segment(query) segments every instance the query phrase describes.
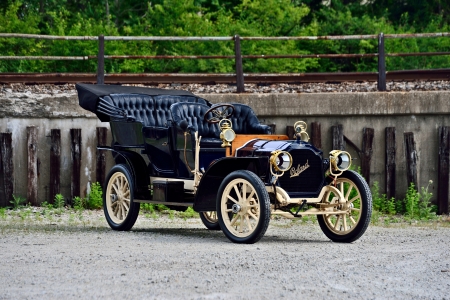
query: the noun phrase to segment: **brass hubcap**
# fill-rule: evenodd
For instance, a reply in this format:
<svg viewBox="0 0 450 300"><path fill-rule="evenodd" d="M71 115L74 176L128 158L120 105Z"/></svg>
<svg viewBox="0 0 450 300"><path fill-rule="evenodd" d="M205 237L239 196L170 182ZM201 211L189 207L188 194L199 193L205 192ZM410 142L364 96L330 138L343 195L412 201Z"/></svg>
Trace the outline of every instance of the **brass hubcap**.
<svg viewBox="0 0 450 300"><path fill-rule="evenodd" d="M130 206L130 189L128 181L125 175L121 172L117 172L112 175L108 183L105 197L108 214L112 221L117 224L121 224L126 218L129 212Z"/></svg>
<svg viewBox="0 0 450 300"><path fill-rule="evenodd" d="M361 217L362 201L360 192L357 186L351 180L344 178L337 178L336 186L343 195L346 203L338 204L338 197L331 191L326 194L324 198L324 203L336 203L335 211L344 212L346 213L344 214L335 215L331 214L324 216L325 223L330 230L339 235L345 235L351 232L357 225Z"/></svg>
<svg viewBox="0 0 450 300"><path fill-rule="evenodd" d="M246 180L238 178L231 181L226 187L222 195L221 202L221 212L224 224L229 231L234 235L238 237L246 237L252 234L255 230L259 222L260 216L260 203L254 187Z"/></svg>

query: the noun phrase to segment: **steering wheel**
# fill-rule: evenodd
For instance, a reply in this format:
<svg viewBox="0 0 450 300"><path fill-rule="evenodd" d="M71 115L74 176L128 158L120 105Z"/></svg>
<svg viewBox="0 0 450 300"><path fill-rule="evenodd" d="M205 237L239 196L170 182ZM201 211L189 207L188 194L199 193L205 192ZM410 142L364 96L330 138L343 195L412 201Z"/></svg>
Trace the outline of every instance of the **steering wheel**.
<svg viewBox="0 0 450 300"><path fill-rule="evenodd" d="M224 103L214 104L210 109L209 108L206 112L204 116L204 120L209 123L212 124L217 123L224 119L226 119L233 115L234 111L235 110L233 105ZM210 113L214 116L208 119L207 116Z"/></svg>

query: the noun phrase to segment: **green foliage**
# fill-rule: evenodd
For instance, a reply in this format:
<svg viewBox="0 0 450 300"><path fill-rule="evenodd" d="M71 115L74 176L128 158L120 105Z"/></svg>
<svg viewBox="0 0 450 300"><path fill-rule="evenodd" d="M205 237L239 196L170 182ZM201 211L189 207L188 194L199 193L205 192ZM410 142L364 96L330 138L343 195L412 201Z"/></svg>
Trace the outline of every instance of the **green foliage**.
<svg viewBox="0 0 450 300"><path fill-rule="evenodd" d="M98 182L91 184L91 188L90 192L87 197L86 202L86 208L93 209L98 209L102 207L103 203L102 197L103 193L101 185Z"/></svg>
<svg viewBox="0 0 450 300"><path fill-rule="evenodd" d="M54 202L54 206L55 208L60 210L64 207L65 203L64 197L60 194L56 194L55 197Z"/></svg>
<svg viewBox="0 0 450 300"><path fill-rule="evenodd" d="M198 213L194 211L195 210L191 207L188 207L185 212L180 212L179 215L185 220L189 218L195 218L199 217Z"/></svg>
<svg viewBox="0 0 450 300"><path fill-rule="evenodd" d="M86 208L87 206L85 199L77 196L73 198L73 208L76 210L82 210Z"/></svg>
<svg viewBox="0 0 450 300"><path fill-rule="evenodd" d="M15 210L19 209L25 203L26 199L19 196L17 196L13 195L13 200L10 201L11 205L12 203L12 208Z"/></svg>
<svg viewBox="0 0 450 300"><path fill-rule="evenodd" d="M396 204L395 198L387 199L386 194L381 194L380 196L379 189L379 184L376 180L373 185L371 190L372 194L373 207L376 211L387 214L391 215L395 215L397 211L396 212L395 202Z"/></svg>
<svg viewBox="0 0 450 300"><path fill-rule="evenodd" d="M375 181L371 190L372 194L373 206L375 212L391 215L400 214L404 214L405 217L410 220L428 220L436 218L436 207L429 202L433 194L428 191L429 187L432 182L431 179L426 187L422 187L419 193L412 182L410 185L404 199L399 200L393 199L395 198L387 199L385 194L380 195L379 190L379 184Z"/></svg>

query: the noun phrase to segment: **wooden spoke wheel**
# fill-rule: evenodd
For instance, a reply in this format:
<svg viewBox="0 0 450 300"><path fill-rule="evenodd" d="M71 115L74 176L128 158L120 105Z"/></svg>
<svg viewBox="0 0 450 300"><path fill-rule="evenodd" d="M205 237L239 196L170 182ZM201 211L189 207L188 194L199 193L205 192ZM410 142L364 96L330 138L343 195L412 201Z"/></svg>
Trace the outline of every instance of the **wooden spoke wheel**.
<svg viewBox="0 0 450 300"><path fill-rule="evenodd" d="M218 223L217 212L215 211L210 211L208 212L200 212L200 214L199 214L202 221L206 228L207 228L210 230L221 230L219 222Z"/></svg>
<svg viewBox="0 0 450 300"><path fill-rule="evenodd" d="M133 181L131 173L126 165L116 165L111 170L107 177L106 184L105 183L106 188L103 197L104 211L106 219L111 228L115 230L130 230L134 224L138 216L140 204L134 202Z"/></svg>
<svg viewBox="0 0 450 300"><path fill-rule="evenodd" d="M218 215L219 223L224 233L232 242L241 243L256 243L265 233L269 224L270 214L270 203L269 196L261 179L253 173L249 171L240 170L230 173L223 181L219 189L217 200Z"/></svg>
<svg viewBox="0 0 450 300"><path fill-rule="evenodd" d="M335 214L331 213L326 215L318 215L318 221L322 230L327 237L336 242L352 242L360 238L369 225L372 211L372 200L369 187L361 175L353 171L345 171L336 181L336 188L341 192L345 199L345 203L340 203L336 194L330 191L324 195L323 203L332 204L337 204L329 209L342 214Z"/></svg>

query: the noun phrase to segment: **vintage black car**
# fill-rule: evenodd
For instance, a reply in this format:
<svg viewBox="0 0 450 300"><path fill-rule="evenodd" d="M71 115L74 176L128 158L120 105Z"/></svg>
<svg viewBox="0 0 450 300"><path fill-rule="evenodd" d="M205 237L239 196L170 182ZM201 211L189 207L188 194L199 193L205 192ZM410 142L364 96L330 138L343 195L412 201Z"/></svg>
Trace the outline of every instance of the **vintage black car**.
<svg viewBox="0 0 450 300"><path fill-rule="evenodd" d="M294 124L295 136L273 135L269 126L261 124L250 106L237 103L212 104L206 100L186 91L155 89L140 87L76 84L80 106L96 114L101 121L110 122L113 144L109 147L98 147L111 152L116 163L107 175L103 196L105 218L113 230L131 230L138 216L140 203L164 204L172 209L183 210L190 206L199 213L204 225L210 230L221 230L234 243L253 243L262 238L268 227L271 216L278 215L290 218L297 218L307 215L317 215L319 225L327 237L336 242L352 242L360 238L369 225L372 209L372 200L368 185L358 173L350 170L351 160L350 153L334 149L326 158L321 151L310 144L305 122L299 121Z"/></svg>

